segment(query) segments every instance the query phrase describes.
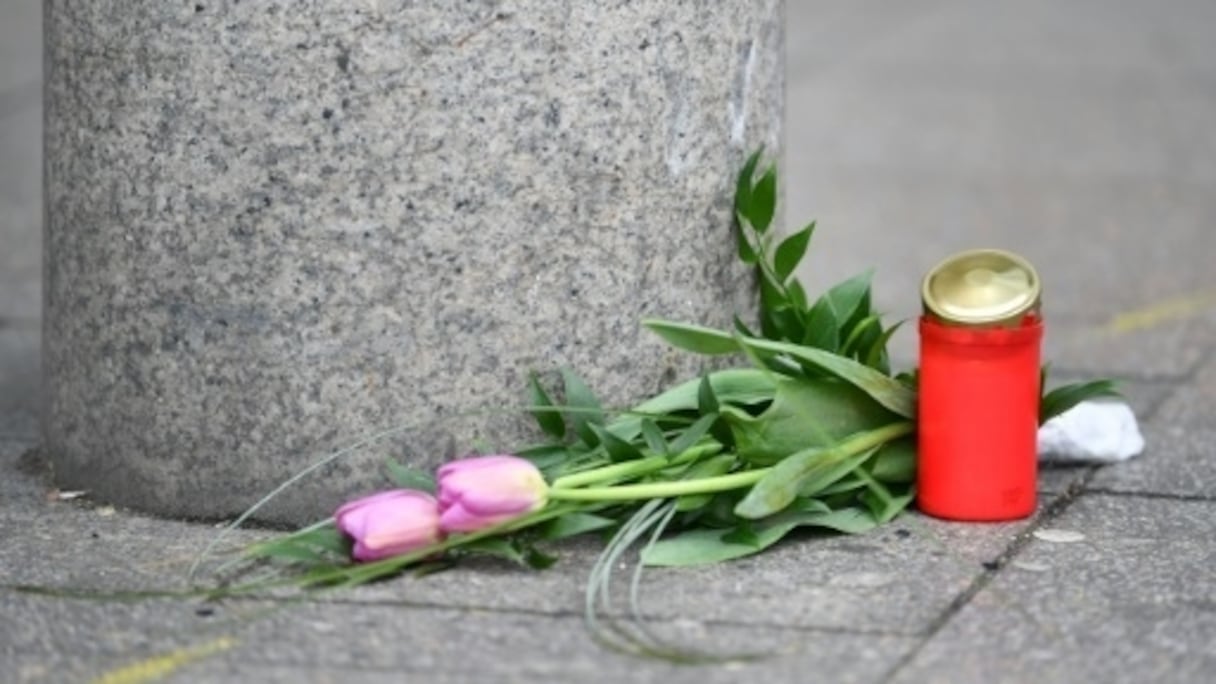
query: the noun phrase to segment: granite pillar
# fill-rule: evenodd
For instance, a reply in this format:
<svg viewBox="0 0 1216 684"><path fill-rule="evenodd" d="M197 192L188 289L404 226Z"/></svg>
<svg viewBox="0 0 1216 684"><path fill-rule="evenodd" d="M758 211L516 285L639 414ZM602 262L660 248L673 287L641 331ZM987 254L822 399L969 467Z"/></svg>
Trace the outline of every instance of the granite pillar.
<svg viewBox="0 0 1216 684"><path fill-rule="evenodd" d="M668 349L638 326L641 316L661 316L727 326L732 313L753 308L750 279L734 261L730 221L734 171L757 144L779 149L783 100L781 0L712 2L561 0L318 3L275 0L46 0L46 96L45 442L60 487L89 490L95 499L163 514L210 518L231 516L320 455L387 427L415 426L343 459L276 500L264 517L295 522L327 513L345 496L377 485L386 455L425 466L485 444L504 447L526 440L527 428L511 413L451 418L472 409L521 405L527 371L573 367L612 405L625 405L699 369L700 360Z"/></svg>

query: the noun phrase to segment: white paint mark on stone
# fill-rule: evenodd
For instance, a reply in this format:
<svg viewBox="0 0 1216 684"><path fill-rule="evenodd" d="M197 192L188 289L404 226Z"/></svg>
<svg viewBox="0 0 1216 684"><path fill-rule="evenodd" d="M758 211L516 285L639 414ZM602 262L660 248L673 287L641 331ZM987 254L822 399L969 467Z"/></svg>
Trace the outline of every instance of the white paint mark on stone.
<svg viewBox="0 0 1216 684"><path fill-rule="evenodd" d="M756 45L754 40L749 40L747 46L747 55L743 61L740 78L732 98L728 103L728 107L731 120L731 128L730 139L733 144L740 145L744 142L748 111L748 97L756 55Z"/></svg>
<svg viewBox="0 0 1216 684"><path fill-rule="evenodd" d="M1075 543L1085 540L1085 535L1077 531L1051 528L1045 528L1033 532L1033 536L1037 539L1048 542L1055 543Z"/></svg>
<svg viewBox="0 0 1216 684"><path fill-rule="evenodd" d="M895 581L896 577L890 573L859 571L845 573L834 576L829 581L829 585L840 587L869 588L875 588L888 585Z"/></svg>
<svg viewBox="0 0 1216 684"><path fill-rule="evenodd" d="M669 121L665 160L669 172L673 178L681 176L688 165L689 137L694 134L689 123L689 104L686 96L681 92L671 105L672 111Z"/></svg>
<svg viewBox="0 0 1216 684"><path fill-rule="evenodd" d="M1052 567L1045 563L1031 561L1015 560L1010 564L1015 568L1032 572L1044 572L1050 569Z"/></svg>

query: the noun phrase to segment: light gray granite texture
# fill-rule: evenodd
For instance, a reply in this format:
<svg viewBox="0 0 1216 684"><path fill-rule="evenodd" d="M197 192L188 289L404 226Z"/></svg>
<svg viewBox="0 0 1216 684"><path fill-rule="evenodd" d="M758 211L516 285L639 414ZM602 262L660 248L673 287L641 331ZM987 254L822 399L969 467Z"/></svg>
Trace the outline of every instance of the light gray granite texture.
<svg viewBox="0 0 1216 684"><path fill-rule="evenodd" d="M700 360L670 350L639 327L641 317L658 316L722 325L752 306L751 280L735 262L730 222L734 172L757 145L780 150L783 101L783 4L780 0L703 2L589 0L292 2L280 1L47 0L46 6L45 159L46 196L44 440L60 487L89 490L95 499L163 514L210 518L231 516L320 456L383 429L412 425L333 464L276 499L263 518L293 522L328 514L342 499L377 485L386 455L427 466L485 444L510 447L526 436L516 413L452 418L475 409L505 409L524 404L527 371L576 368L609 405L625 405L699 369Z"/></svg>

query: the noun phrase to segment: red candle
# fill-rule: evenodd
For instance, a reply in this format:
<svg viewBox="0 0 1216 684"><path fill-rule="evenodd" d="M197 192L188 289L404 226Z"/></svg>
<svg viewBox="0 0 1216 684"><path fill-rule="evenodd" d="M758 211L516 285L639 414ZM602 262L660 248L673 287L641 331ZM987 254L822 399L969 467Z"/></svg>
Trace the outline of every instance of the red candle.
<svg viewBox="0 0 1216 684"><path fill-rule="evenodd" d="M995 521L1022 518L1034 512L1036 503L1037 458L1036 443L1040 394L1040 349L1044 326L1038 315L1040 285L1036 272L1023 258L997 250L976 250L951 257L927 274L922 289L926 312L920 321L920 358L918 400L918 447L917 500L920 509L930 515L954 520Z"/></svg>

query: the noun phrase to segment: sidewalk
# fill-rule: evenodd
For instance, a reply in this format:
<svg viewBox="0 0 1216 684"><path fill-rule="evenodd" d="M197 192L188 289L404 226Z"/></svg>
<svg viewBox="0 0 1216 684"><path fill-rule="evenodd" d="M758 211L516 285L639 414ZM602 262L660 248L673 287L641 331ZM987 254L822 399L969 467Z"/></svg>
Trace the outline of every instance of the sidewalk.
<svg viewBox="0 0 1216 684"><path fill-rule="evenodd" d="M16 0L0 8L0 538L0 680L17 682L136 681L154 673L174 682L738 682L1216 682L1216 196L1216 40L1216 5L1206 1L788 2L789 104L784 176L787 223L820 220L804 280L810 292L874 266L878 301L896 319L916 315L919 276L951 251L982 245L1003 246L1027 255L1044 276L1048 339L1045 351L1059 379L1118 376L1149 441L1146 454L1124 465L1046 469L1040 477L1041 507L1034 519L1008 524L951 524L911 514L859 538L803 535L753 559L702 569L648 572L642 590L655 631L685 645L728 652L774 649L773 658L714 666L678 666L621 656L593 644L582 625L582 587L596 551L589 541L557 547L560 563L546 572L529 572L489 562L288 604L263 598L204 605L191 599L138 597L132 593L181 588L190 562L218 531L209 525L151 519L83 499L53 502L37 450L40 216L39 2ZM905 366L915 355L915 338L906 330L894 345ZM1084 538L1068 544L1035 536L1046 529L1080 533Z"/></svg>

